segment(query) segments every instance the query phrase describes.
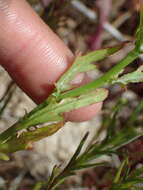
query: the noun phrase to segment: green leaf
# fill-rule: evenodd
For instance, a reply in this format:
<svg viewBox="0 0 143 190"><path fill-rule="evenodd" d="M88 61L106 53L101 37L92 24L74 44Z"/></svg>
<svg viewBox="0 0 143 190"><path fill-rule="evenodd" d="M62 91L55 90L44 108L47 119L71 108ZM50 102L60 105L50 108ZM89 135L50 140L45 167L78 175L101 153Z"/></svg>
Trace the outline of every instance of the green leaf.
<svg viewBox="0 0 143 190"><path fill-rule="evenodd" d="M59 93L55 93L56 97L60 92L62 92L71 88L70 82L74 79L75 76L80 73L85 72L96 69L96 66L94 64L90 64L92 63L101 60L118 51L123 45L124 44L120 44L120 45L114 47L108 48L97 50L87 54L88 55L82 56L78 56L76 57L74 62L65 74L63 74L59 81L56 84L57 92Z"/></svg>
<svg viewBox="0 0 143 190"><path fill-rule="evenodd" d="M128 177L127 175L125 179L124 177L121 181L120 178L121 176L121 179L123 174L124 176L124 166L125 168L128 164L128 159L124 161L123 162L120 167L118 171L114 180L114 182L111 188L109 189L112 190L117 190L115 189L124 190L128 190L134 187L135 187L136 183L137 184L143 183L143 168L135 169L136 170L129 174L128 172Z"/></svg>
<svg viewBox="0 0 143 190"><path fill-rule="evenodd" d="M86 133L82 140L81 141L76 151L70 161L67 167L70 167L79 155L81 151L81 148L82 150L84 143L85 145L85 141L86 141L89 134L90 133Z"/></svg>
<svg viewBox="0 0 143 190"><path fill-rule="evenodd" d="M78 166L75 167L75 169L73 167L72 170L79 170L90 168L93 168L98 167L105 166L108 164L104 162L103 163L99 163L87 164L83 164L82 166L82 164Z"/></svg>
<svg viewBox="0 0 143 190"><path fill-rule="evenodd" d="M59 114L64 112L68 112L72 110L87 106L95 103L101 102L107 98L108 94L108 90L103 88L99 88L101 89L96 89L96 90L85 94L78 97L72 98L66 98L62 100L60 104L58 104L54 109L54 105L53 107L51 107L52 110L53 108L57 114Z"/></svg>
<svg viewBox="0 0 143 190"><path fill-rule="evenodd" d="M101 150L108 150L106 149L113 151L115 151L120 148L142 136L143 136L143 130L142 132L137 129L130 127L126 127L124 128L110 139L101 145Z"/></svg>
<svg viewBox="0 0 143 190"><path fill-rule="evenodd" d="M128 158L124 160L120 166L117 173L115 178L114 181L115 184L120 182L120 180L122 177L122 173L125 167L128 166L128 161L129 163Z"/></svg>
<svg viewBox="0 0 143 190"><path fill-rule="evenodd" d="M136 71L126 74L119 78L114 80L111 82L112 84L119 83L126 85L129 83L134 83L143 82L143 65L139 67Z"/></svg>
<svg viewBox="0 0 143 190"><path fill-rule="evenodd" d="M57 103L56 102L48 105L40 110L38 111L30 117L27 121L30 125L34 125L45 122L52 121L58 121L62 120L61 114L65 112L69 112L69 111L83 107L89 105L103 101L108 95L108 90L101 88L102 89L98 89L92 92L87 93L78 97L70 98L66 98L61 101Z"/></svg>
<svg viewBox="0 0 143 190"><path fill-rule="evenodd" d="M11 160L10 159L8 155L3 153L0 153L0 160L7 161Z"/></svg>
<svg viewBox="0 0 143 190"><path fill-rule="evenodd" d="M140 7L141 5L140 10L140 24L138 29L137 36L136 46L137 50L141 53L143 53L143 6L141 3Z"/></svg>
<svg viewBox="0 0 143 190"><path fill-rule="evenodd" d="M38 182L34 187L32 190L42 190L44 185L44 182Z"/></svg>
<svg viewBox="0 0 143 190"><path fill-rule="evenodd" d="M82 95L80 94L86 93L92 90L94 90L103 86L104 85L111 84L112 80L118 76L124 68L134 61L134 60L138 58L139 54L139 52L135 49L132 50L132 51L128 53L128 55L124 58L117 64L113 67L107 72L103 75L97 79L87 84L80 86L82 87L76 88L75 89L65 92L64 92L59 95L58 95L57 99L60 100L64 98L72 97Z"/></svg>
<svg viewBox="0 0 143 190"><path fill-rule="evenodd" d="M85 94L78 97L70 98L66 98L61 101L60 102L51 104L40 110L36 113L29 119L32 119L32 122L35 122L37 124L38 121L41 122L45 121L53 115L50 114L54 113L55 116L60 116L62 113L67 112L89 105L103 101L108 95L108 90L102 88ZM32 123L33 125L35 124L33 123ZM54 117L53 118L54 120Z"/></svg>
<svg viewBox="0 0 143 190"><path fill-rule="evenodd" d="M48 180L48 184L51 184L58 175L60 175L61 170L60 167L59 168L56 164L53 168L52 172Z"/></svg>
<svg viewBox="0 0 143 190"><path fill-rule="evenodd" d="M118 133L117 130L116 125L117 127L118 117L119 112L121 112L123 108L127 103L128 102L124 99L120 98L117 102L115 106L113 107L112 114L106 116L105 120L103 120L103 126L105 126L107 130L107 136L105 140L106 141L111 138L117 133Z"/></svg>
<svg viewBox="0 0 143 190"><path fill-rule="evenodd" d="M76 77L78 73L86 72L89 71L94 70L96 69L96 65L88 63L89 62L85 62L87 61L81 58L83 57L77 57L74 62L70 68L60 79L56 84L57 92L59 93L69 89L72 87L70 83L70 80L71 82L74 78L75 77Z"/></svg>

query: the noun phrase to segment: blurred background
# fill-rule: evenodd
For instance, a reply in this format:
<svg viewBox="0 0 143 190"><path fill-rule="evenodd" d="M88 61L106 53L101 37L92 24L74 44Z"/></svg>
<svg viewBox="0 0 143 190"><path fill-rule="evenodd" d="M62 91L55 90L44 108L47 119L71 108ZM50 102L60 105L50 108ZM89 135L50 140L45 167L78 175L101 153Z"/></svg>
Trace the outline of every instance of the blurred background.
<svg viewBox="0 0 143 190"><path fill-rule="evenodd" d="M27 0L40 17L52 28L71 50L75 53L79 51L86 53L90 51L114 45L126 41L133 41L136 33L136 29L139 23L139 5L137 0L66 0ZM90 133L87 143L91 142L96 133L100 131L100 136L96 137L100 140L104 138L106 134L106 130L99 131L101 128L105 117L110 117L113 108L120 97L126 99L128 103L127 103L118 117L118 127L122 128L141 99L143 94L143 84L141 83L137 85L131 84L126 88L119 86L110 87L110 95L104 104L104 107L100 114L91 121L79 123L73 123L69 122L58 132L52 136L37 143L35 143L34 148L30 151L24 151L18 152L10 156L10 161L4 162L0 161L0 189L19 190L29 190L38 181L47 179L54 165L62 164L64 165L72 156L82 138L88 130ZM3 68L0 67L0 131L2 131L11 125L36 106L14 83ZM115 174L114 168L100 167L96 169L89 169L78 173L77 176L71 178L64 183L59 189L74 190L105 190L109 188ZM96 63L99 70L86 74L95 79L108 70L130 51L131 46L128 46L116 54L103 61ZM133 161L132 167L136 167L143 162L143 138L141 138L126 146L126 150L128 151L130 160ZM142 57L128 67L126 72L130 72L136 69L142 62ZM107 157L101 158L119 165L120 161L119 157L113 158ZM137 123L142 124L143 120L143 114L139 115Z"/></svg>

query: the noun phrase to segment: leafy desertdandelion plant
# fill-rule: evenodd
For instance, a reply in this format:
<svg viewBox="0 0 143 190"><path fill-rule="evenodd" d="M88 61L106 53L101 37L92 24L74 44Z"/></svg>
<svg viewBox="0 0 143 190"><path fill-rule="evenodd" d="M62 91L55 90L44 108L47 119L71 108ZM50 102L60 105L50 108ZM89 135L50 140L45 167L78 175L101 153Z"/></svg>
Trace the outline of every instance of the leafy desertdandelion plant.
<svg viewBox="0 0 143 190"><path fill-rule="evenodd" d="M140 54L143 53L143 8L141 8L140 15L140 25L138 29L137 38L134 49L123 59L106 73L97 79L87 84L75 89L71 89L70 82L77 74L97 69L93 63L103 59L119 51L125 44L121 44L114 47L107 48L94 51L83 56L77 56L74 62L67 72L57 81L54 92L50 96L46 101L37 106L34 110L27 114L15 124L0 134L0 153L11 153L16 151L30 148L33 142L37 141L43 138L51 135L61 128L65 124L63 113L82 107L103 101L107 98L108 94L108 90L102 87L106 84L112 85L116 83L123 84L127 84L133 82L143 82L143 70L142 66L135 71L124 75L120 76L126 66L127 66L140 56ZM39 127L41 128L36 127L33 131L28 130L31 126L35 126L40 125L46 123L45 126Z"/></svg>
<svg viewBox="0 0 143 190"><path fill-rule="evenodd" d="M0 134L0 159L4 160L8 160L7 153L9 153L30 148L34 142L53 134L61 128L65 124L63 113L89 105L103 101L108 97L108 90L102 87L106 85L122 84L126 85L129 83L143 82L143 65L141 66L135 71L126 74L122 74L126 66L127 66L140 56L143 52L143 1L140 0L141 9L140 14L140 24L138 29L136 41L134 45L134 49L127 53L129 54L107 72L97 79L83 86L73 89L70 83L79 73L81 73L97 69L93 63L103 59L119 51L127 43L120 44L116 46L95 51L83 56L77 56L74 62L67 72L57 81L54 92L41 104L37 106L34 110L27 114L15 124ZM143 131L135 127L137 118L140 113L143 112L143 100L133 112L129 120L125 122L125 127L116 132L115 128L117 124L117 116L124 106L125 102L119 101L113 109L110 116L104 118L102 125L104 127L99 130L95 137L95 139L106 126L107 132L106 138L102 142L90 144L82 154L81 150L87 138L88 133L84 136L75 153L67 165L63 168L55 166L47 182L39 182L32 190L37 190L44 189L49 190L54 189L63 182L68 177L74 175L77 170L98 166L110 164L102 162L98 163L95 160L103 155L108 155L117 154L118 149L140 137L143 136ZM128 159L125 159L120 166L114 179L110 189L112 190L116 189L120 190L139 189L134 186L139 183L143 183L143 169L142 167L132 172L131 173L128 164ZM6 99L2 109L7 105L7 99ZM34 126L34 130L28 130ZM41 128L36 126L41 125Z"/></svg>

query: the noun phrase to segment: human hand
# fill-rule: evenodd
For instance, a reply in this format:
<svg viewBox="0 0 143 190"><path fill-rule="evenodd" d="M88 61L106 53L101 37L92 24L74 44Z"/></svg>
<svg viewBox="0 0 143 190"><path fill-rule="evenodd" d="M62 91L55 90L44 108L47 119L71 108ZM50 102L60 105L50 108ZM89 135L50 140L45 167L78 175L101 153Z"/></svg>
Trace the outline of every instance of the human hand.
<svg viewBox="0 0 143 190"><path fill-rule="evenodd" d="M0 61L1 65L5 68L13 79L23 90L28 95L37 103L40 103L49 96L52 91L54 87L54 84L59 78L68 68L72 62L74 58L73 54L70 51L58 37L51 30L36 14L28 4L25 0L0 0ZM65 114L66 120L73 121L84 121L90 119L97 114L101 108L102 103L98 103L93 105L70 112ZM77 82L81 83L81 79Z"/></svg>

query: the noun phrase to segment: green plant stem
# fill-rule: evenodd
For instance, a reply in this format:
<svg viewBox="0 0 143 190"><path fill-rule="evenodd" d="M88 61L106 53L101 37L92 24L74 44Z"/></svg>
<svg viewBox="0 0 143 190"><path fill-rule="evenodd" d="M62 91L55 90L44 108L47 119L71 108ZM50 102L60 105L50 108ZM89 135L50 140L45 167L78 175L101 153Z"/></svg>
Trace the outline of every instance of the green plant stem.
<svg viewBox="0 0 143 190"><path fill-rule="evenodd" d="M64 98L71 97L73 97L81 95L81 94L89 92L91 90L95 90L97 88L101 87L103 85L108 84L106 83L110 82L111 78L117 77L115 76L118 75L125 67L131 63L136 59L137 59L139 55L139 51L136 48L134 49L123 59L116 65L110 70L102 76L96 80L95 80L92 82L88 84L84 85L80 87L67 92L63 93L60 95L59 95L58 99L60 100Z"/></svg>

